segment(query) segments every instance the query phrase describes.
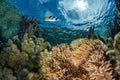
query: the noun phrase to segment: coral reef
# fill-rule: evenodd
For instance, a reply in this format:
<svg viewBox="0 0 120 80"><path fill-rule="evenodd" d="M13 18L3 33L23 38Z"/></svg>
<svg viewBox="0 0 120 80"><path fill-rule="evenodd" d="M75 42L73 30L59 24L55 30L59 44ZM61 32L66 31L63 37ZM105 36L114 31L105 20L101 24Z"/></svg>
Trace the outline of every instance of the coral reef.
<svg viewBox="0 0 120 80"><path fill-rule="evenodd" d="M110 37L109 37L106 42L108 42L106 44L108 48L109 49L113 49L114 48L113 45L113 39Z"/></svg>
<svg viewBox="0 0 120 80"><path fill-rule="evenodd" d="M42 74L41 70L40 59L41 61L41 56L40 54L46 49L50 50L49 49L51 48L51 44L50 46L49 42L45 42L44 39L40 38L38 38L35 36L29 37L27 33L22 37L24 38L20 41L18 37L18 35L13 38L13 40L8 39L8 43L6 43L6 45L2 50L0 54L0 66L8 68L13 71L14 74L15 72L16 79L19 80L45 80Z"/></svg>
<svg viewBox="0 0 120 80"><path fill-rule="evenodd" d="M31 37L34 33L37 27L38 27L38 23L36 19L34 17L31 19L30 19L26 16L22 16L21 19L20 26L19 37L22 39L26 32L27 34L28 32L28 36Z"/></svg>
<svg viewBox="0 0 120 80"><path fill-rule="evenodd" d="M107 39L104 38L99 35L95 34L94 31L95 27L93 26L89 28L89 31L81 30L72 30L68 28L61 28L56 25L52 28L48 28L38 27L38 22L34 17L31 19L26 16L21 16L21 14L17 12L14 6L10 5L7 1L8 0L0 0L0 54L0 80L115 80L116 75L120 75L120 33L119 33L115 36L114 41L114 43L112 37L113 38L115 34L120 31L120 13L119 4L118 0L115 0L117 11L115 19L115 21L109 23L109 34L112 38L109 38L107 43L108 49L105 44ZM75 39L79 37L88 37L89 39L85 38L77 39ZM110 61L106 59L106 55L109 56ZM70 45L64 44L59 44L62 43L70 43ZM51 43L53 45L59 45L57 46L51 47ZM4 39L6 39L8 43L5 43ZM9 38L13 37L13 39ZM39 38L42 37L44 38ZM114 71L116 70L117 72Z"/></svg>
<svg viewBox="0 0 120 80"><path fill-rule="evenodd" d="M46 41L51 42L49 43L53 46L55 46L59 44L65 43L70 44L70 42L71 42L76 39L82 37L80 38L84 38L87 37L88 33L86 30L73 30L68 28L64 28L57 26L55 26L52 28L39 27L35 30L38 32L35 33L37 37L41 37L45 39ZM40 31L37 30L38 28L39 30Z"/></svg>
<svg viewBox="0 0 120 80"><path fill-rule="evenodd" d="M120 31L119 27L115 26L115 22L116 21L112 20L108 23L109 28L108 26L108 32L109 36L113 39L116 34Z"/></svg>
<svg viewBox="0 0 120 80"><path fill-rule="evenodd" d="M91 26L88 31L88 35L87 38L90 39L98 39L102 41L104 43L106 43L106 38L105 38L99 34L95 33L95 26Z"/></svg>
<svg viewBox="0 0 120 80"><path fill-rule="evenodd" d="M114 0L116 8L115 17L115 18L108 23L108 27L109 25L108 29L108 33L111 38L115 38L114 37L119 31L120 33L120 1L118 0Z"/></svg>
<svg viewBox="0 0 120 80"><path fill-rule="evenodd" d="M72 41L70 45L63 44L56 46L52 48L52 51L48 51L51 49L51 44L50 46L49 42L45 42L43 38L37 38L37 37L33 35L30 38L27 33L23 36L23 38L21 41L18 36L18 35L13 37L13 39L8 41L2 50L0 54L0 66L4 67L2 68L7 68L12 71L13 71L13 78L15 75L15 79L20 80L114 80L114 76L116 76L116 74L114 74L114 71L109 62L105 58L105 53L107 49L106 45L101 42L100 40L96 40L84 38L79 39ZM114 42L114 47L119 48L118 42ZM116 41L120 41L119 40L118 34L115 38Z"/></svg>
<svg viewBox="0 0 120 80"><path fill-rule="evenodd" d="M44 39L42 38L37 38L34 36L30 38L29 39L28 34L25 34L23 38L23 41L21 43L21 47L23 52L27 53L29 55L34 55L39 53L45 49L47 49L48 47L48 49L52 46L48 43L50 42L44 42Z"/></svg>
<svg viewBox="0 0 120 80"><path fill-rule="evenodd" d="M89 78L90 76L90 80L112 80L113 78L114 77L110 75L113 75L113 71L109 62L107 62L103 56L103 54L97 54L90 56L90 57L87 62L86 64L85 62L85 70L86 68L90 75Z"/></svg>
<svg viewBox="0 0 120 80"><path fill-rule="evenodd" d="M115 35L113 45L114 49L108 50L106 54L110 57L111 62L116 70L119 72L120 70L120 31L117 35L116 33L116 37Z"/></svg>
<svg viewBox="0 0 120 80"><path fill-rule="evenodd" d="M3 48L3 49L0 54L0 59L1 57L0 62L2 66L5 66L7 64L8 65L12 68L14 68L18 69L20 67L17 67L25 63L22 62L26 61L27 55L21 54L20 53L20 52L16 45L14 44L13 44L12 40L9 40L7 44L7 47ZM25 61L24 59L25 56ZM6 59L6 57L7 57L7 58ZM6 64L6 62L7 62L7 63Z"/></svg>
<svg viewBox="0 0 120 80"><path fill-rule="evenodd" d="M109 62L110 61L106 61L104 54L107 49L107 48L102 42L98 40L86 39L82 38L84 39L78 39L74 41L69 45L62 44L55 47L53 47L52 52L49 53L45 55L44 56L41 61L41 63L45 63L42 66L42 70L45 77L49 80L114 80L113 70Z"/></svg>
<svg viewBox="0 0 120 80"><path fill-rule="evenodd" d="M0 80L17 80L15 76L13 76L13 71L10 69L3 67L5 68L0 67Z"/></svg>
<svg viewBox="0 0 120 80"><path fill-rule="evenodd" d="M18 12L17 11L15 7L13 5L9 4L7 0L0 0L0 34L2 38L3 39L7 39L11 38L15 35L17 34L19 28L19 24L21 16L22 15Z"/></svg>

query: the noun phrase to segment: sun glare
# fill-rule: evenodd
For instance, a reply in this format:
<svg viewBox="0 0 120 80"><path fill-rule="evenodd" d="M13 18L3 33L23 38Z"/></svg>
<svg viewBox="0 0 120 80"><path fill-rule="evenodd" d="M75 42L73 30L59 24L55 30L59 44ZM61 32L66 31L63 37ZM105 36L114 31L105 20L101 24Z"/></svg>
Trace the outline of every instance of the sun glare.
<svg viewBox="0 0 120 80"><path fill-rule="evenodd" d="M77 7L81 10L86 10L88 7L88 3L86 1L82 0L78 0L77 3Z"/></svg>

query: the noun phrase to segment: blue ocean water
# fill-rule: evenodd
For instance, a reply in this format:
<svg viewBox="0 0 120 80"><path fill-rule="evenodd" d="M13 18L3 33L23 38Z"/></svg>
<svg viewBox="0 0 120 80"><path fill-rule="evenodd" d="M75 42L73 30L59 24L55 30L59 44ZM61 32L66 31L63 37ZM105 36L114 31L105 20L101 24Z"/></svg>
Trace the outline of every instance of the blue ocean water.
<svg viewBox="0 0 120 80"><path fill-rule="evenodd" d="M87 31L91 26L95 26L95 33L97 33L103 36L107 36L106 34L108 26L107 25L110 20L114 18L114 10L115 12L114 0L8 0L11 4L15 6L23 15L28 15L30 17L34 16L38 20L41 22L46 23L44 24L38 24L41 26L48 27L50 28L54 26L54 25L58 25L60 27L65 28L63 27L68 28L74 30L85 30ZM60 20L58 21L52 22L48 22L44 21L44 18L49 15L54 16L55 16Z"/></svg>

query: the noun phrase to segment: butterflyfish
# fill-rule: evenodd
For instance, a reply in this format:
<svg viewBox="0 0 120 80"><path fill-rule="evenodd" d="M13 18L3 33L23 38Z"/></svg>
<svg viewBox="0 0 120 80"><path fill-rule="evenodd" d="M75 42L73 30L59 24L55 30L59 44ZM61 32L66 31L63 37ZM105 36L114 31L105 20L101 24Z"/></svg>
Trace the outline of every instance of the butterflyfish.
<svg viewBox="0 0 120 80"><path fill-rule="evenodd" d="M46 16L45 19L45 21L54 22L55 22L60 20L56 17L54 16Z"/></svg>

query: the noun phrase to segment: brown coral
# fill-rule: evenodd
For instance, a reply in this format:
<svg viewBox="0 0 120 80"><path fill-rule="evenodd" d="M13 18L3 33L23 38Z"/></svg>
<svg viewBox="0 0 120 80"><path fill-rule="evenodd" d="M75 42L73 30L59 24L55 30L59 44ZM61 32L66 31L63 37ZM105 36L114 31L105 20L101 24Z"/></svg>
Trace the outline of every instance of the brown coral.
<svg viewBox="0 0 120 80"><path fill-rule="evenodd" d="M89 56L89 55L91 52L92 48L89 48L91 47L85 44L81 44L83 45L80 45L77 49L72 52L73 53L71 57L71 64L72 64L77 68L78 66L79 68L81 64L82 65L86 60ZM86 49L87 49L87 50L86 51Z"/></svg>
<svg viewBox="0 0 120 80"><path fill-rule="evenodd" d="M104 56L104 52L105 52L107 48L106 47L101 41L97 40L79 39L78 40L73 42L72 41L71 47L67 45L63 44L62 44L58 46L53 48L52 50L52 54L50 54L42 61L46 60L42 67L42 71L43 71L45 77L49 80L112 80L113 76L112 73L112 69L109 62L105 60ZM78 41L78 44L76 44L77 41ZM96 75L93 74L95 73ZM75 46L74 44L75 43Z"/></svg>
<svg viewBox="0 0 120 80"><path fill-rule="evenodd" d="M113 78L114 77L110 75L112 75L112 69L110 63L106 61L103 55L104 54L94 54L96 55L91 55L90 57L83 67L89 72L90 76L89 75L90 79L91 80L112 80Z"/></svg>
<svg viewBox="0 0 120 80"><path fill-rule="evenodd" d="M63 44L61 45L57 46L59 47L54 47L52 51L52 55L51 55L47 58L47 62L49 63L45 64L44 65L42 68L43 73L44 71L45 77L49 80L60 80L58 79L64 80L68 79L71 75L70 73L72 65L70 63L69 61L68 63L69 59L69 58L72 54L69 47Z"/></svg>

